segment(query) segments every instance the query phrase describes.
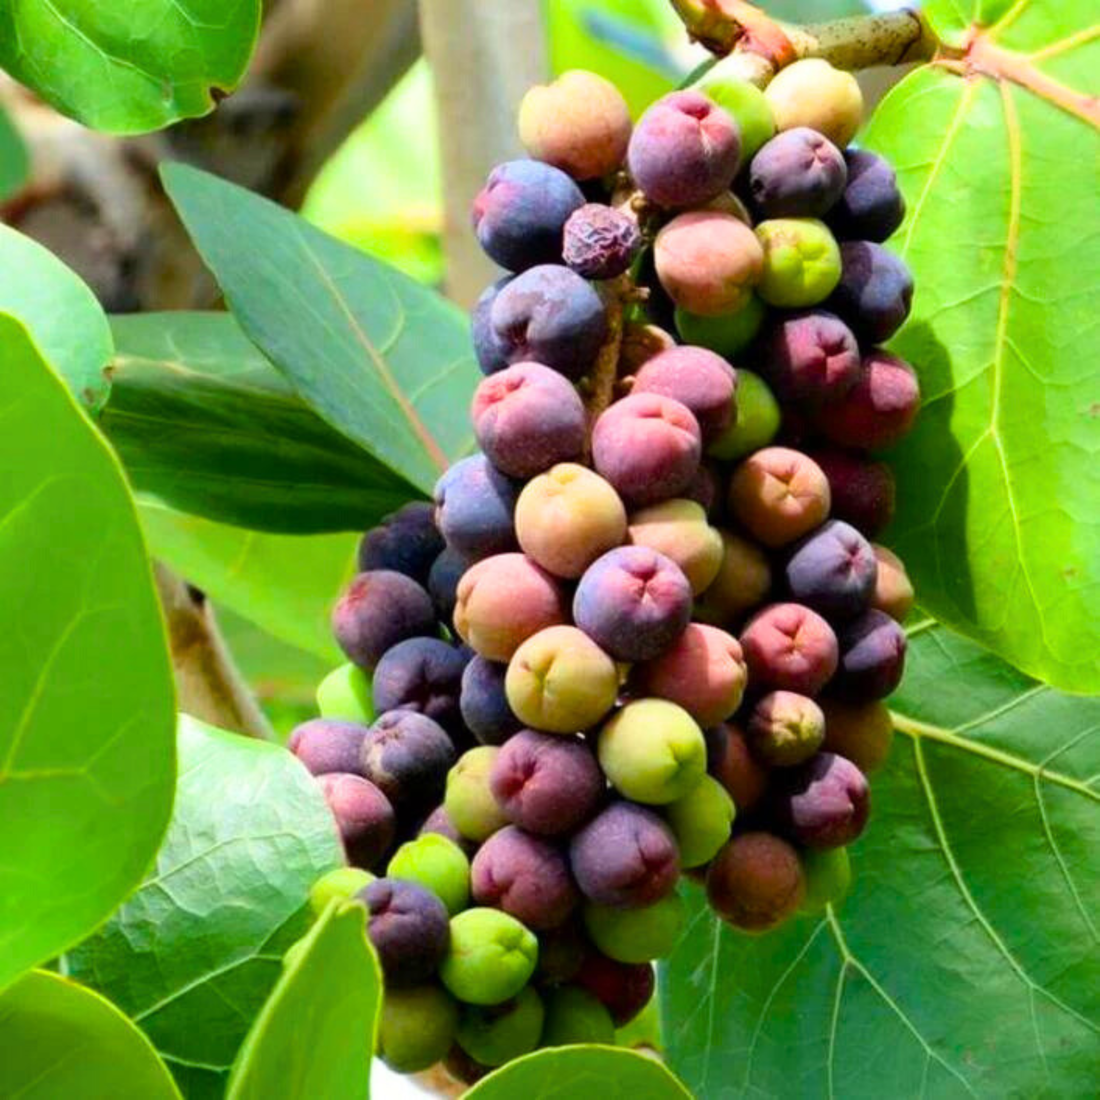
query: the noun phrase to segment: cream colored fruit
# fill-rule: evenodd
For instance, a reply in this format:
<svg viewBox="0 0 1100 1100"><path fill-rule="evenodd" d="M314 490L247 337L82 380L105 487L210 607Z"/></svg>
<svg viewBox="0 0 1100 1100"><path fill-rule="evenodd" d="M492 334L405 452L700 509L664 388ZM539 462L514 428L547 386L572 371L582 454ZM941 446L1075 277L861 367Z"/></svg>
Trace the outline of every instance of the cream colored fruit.
<svg viewBox="0 0 1100 1100"><path fill-rule="evenodd" d="M863 114L863 98L858 82L852 74L835 68L823 59L804 59L795 62L780 71L764 91L779 131L784 131L798 127L808 127L822 133L842 150L849 144L859 129Z"/></svg>

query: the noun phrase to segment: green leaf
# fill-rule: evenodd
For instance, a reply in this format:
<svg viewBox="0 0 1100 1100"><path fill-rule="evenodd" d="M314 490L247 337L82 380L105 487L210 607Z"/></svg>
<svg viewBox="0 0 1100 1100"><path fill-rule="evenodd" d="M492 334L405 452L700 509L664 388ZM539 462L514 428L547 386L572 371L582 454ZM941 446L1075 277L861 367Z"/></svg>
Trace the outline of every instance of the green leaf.
<svg viewBox="0 0 1100 1100"><path fill-rule="evenodd" d="M892 345L919 370L925 402L915 430L892 457L898 477L899 514L889 540L905 559L924 606L942 622L980 641L1031 675L1071 691L1100 690L1100 543L1096 504L1100 488L1094 364L1100 356L1100 329L1090 289L1100 283L1100 255L1096 197L1100 184L1100 110L1071 98L1096 87L1100 39L1083 31L1093 20L1095 6L1082 0L1056 6L1017 3L1015 20L981 38L984 65L999 67L1003 80L964 74L942 64L929 65L906 78L879 106L866 141L894 161L909 204L908 218L892 244L912 266L916 289L912 319ZM953 5L935 4L931 9L941 21ZM1031 57L1000 47L1002 39Z"/></svg>
<svg viewBox="0 0 1100 1100"><path fill-rule="evenodd" d="M180 164L169 164L162 171L165 185L200 253L217 278L229 305L249 337L291 381L302 398L331 424L425 492L430 492L443 468L470 450L473 440L465 411L478 378L465 315L444 299L396 271L317 230L295 214L216 177Z"/></svg>
<svg viewBox="0 0 1100 1100"><path fill-rule="evenodd" d="M689 1100L692 1095L662 1063L652 1057L616 1047L585 1045L541 1050L516 1060L490 1074L464 1095L469 1100L515 1100L520 1097L536 1097L540 1100L591 1100L595 1096L608 1100Z"/></svg>
<svg viewBox="0 0 1100 1100"><path fill-rule="evenodd" d="M292 533L364 530L418 494L414 488L331 427L302 403L290 386L246 337L230 314L175 312L117 317L112 323L117 350L111 369L112 392L100 422L122 458L134 487L182 511L249 528Z"/></svg>
<svg viewBox="0 0 1100 1100"><path fill-rule="evenodd" d="M909 674L892 702L898 734L888 766L874 778L872 824L851 852L855 885L839 912L801 919L761 938L742 935L718 922L693 890L694 919L666 970L663 987L666 1048L672 1064L699 1095L828 1097L1083 1096L1094 1092L1100 1009L1100 969L1096 915L1100 910L1100 700L1065 695L1030 680L973 643L927 621L911 630Z"/></svg>
<svg viewBox="0 0 1100 1100"><path fill-rule="evenodd" d="M172 1078L145 1036L111 1003L86 988L48 971L33 971L0 994L0 1096L22 1100L107 1100L179 1100L179 1093Z"/></svg>
<svg viewBox="0 0 1100 1100"><path fill-rule="evenodd" d="M13 318L0 316L0 366L5 382L0 401L0 721L0 821L7 837L0 865L0 989L26 969L65 949L99 925L140 880L154 855L170 813L175 770L173 688L163 628L136 515L117 462L35 348L26 330Z"/></svg>
<svg viewBox="0 0 1100 1100"><path fill-rule="evenodd" d="M265 629L276 638L314 654L333 665L345 660L333 639L329 618L331 609L343 588L355 574L358 537L350 534L294 536L261 533L177 513L155 502L143 502L139 512L152 553L217 601Z"/></svg>
<svg viewBox="0 0 1100 1100"><path fill-rule="evenodd" d="M268 1100L272 1097L322 1097L326 1100L362 1100L369 1096L371 1063L377 1016L381 1009L382 989L379 968L365 936L365 912L362 905L333 903L303 940L287 955L283 972L242 1046L229 1083L226 1100Z"/></svg>
<svg viewBox="0 0 1100 1100"><path fill-rule="evenodd" d="M70 974L108 996L144 1030L169 1065L186 1096L221 1096L240 1044L279 976L283 952L308 927L308 888L321 875L344 862L330 813L316 784L296 759L283 748L214 729L182 716L179 728L180 777L172 822L152 873L102 930L67 955Z"/></svg>
<svg viewBox="0 0 1100 1100"><path fill-rule="evenodd" d="M0 106L0 200L6 199L22 188L27 180L29 172L29 159L26 146L20 133L7 110Z"/></svg>
<svg viewBox="0 0 1100 1100"><path fill-rule="evenodd" d="M124 4L87 0L0 0L0 65L53 106L90 127L116 133L134 133L159 129L184 118L206 114L215 106L217 95L232 90L243 76L258 34L262 0L132 0Z"/></svg>
<svg viewBox="0 0 1100 1100"><path fill-rule="evenodd" d="M113 353L113 343L109 324L94 295L78 276L47 249L15 230L0 224L0 312L14 315L26 326L46 359L65 380L82 405L94 412L102 406L108 396L109 384L105 372Z"/></svg>

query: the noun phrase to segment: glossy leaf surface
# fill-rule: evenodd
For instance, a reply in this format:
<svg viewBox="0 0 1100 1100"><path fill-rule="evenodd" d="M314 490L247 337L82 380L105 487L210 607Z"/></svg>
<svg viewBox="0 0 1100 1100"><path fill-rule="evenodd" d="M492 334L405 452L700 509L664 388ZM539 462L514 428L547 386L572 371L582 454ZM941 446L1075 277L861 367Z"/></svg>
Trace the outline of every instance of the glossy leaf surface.
<svg viewBox="0 0 1100 1100"><path fill-rule="evenodd" d="M170 814L175 772L173 688L164 632L138 520L118 463L17 321L0 315L0 525L0 815L5 837L0 858L0 989L28 967L45 961L97 927L142 879L156 851Z"/></svg>

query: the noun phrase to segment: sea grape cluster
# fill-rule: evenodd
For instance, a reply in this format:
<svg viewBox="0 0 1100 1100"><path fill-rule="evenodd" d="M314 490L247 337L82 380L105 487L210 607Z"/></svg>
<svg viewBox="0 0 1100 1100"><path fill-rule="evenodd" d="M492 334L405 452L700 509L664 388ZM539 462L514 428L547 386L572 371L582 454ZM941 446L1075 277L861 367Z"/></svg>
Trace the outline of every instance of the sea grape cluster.
<svg viewBox="0 0 1100 1100"><path fill-rule="evenodd" d="M361 899L387 984L381 1051L396 1069L415 1071L442 1059L467 1078L542 1045L605 1040L643 1008L654 990L653 961L670 952L682 928L681 875L700 881L717 916L743 932L766 932L793 915L838 901L850 878L845 847L865 829L871 804L867 775L883 763L893 731L883 700L900 682L912 589L899 558L874 542L895 506L891 468L878 456L911 428L920 400L914 369L880 346L906 319L913 286L904 264L882 246L905 213L891 167L873 153L849 147L863 108L854 79L819 60L785 68L764 93L713 68L696 86L661 98L633 124L617 89L593 73L573 72L527 95L519 127L531 157L494 168L472 211L479 243L508 272L485 291L473 314L473 340L484 375L469 408L478 450L443 473L431 502L409 504L363 538L357 575L334 608L333 629L350 663L327 677L318 694L321 716L294 731L290 747L321 784L357 876L338 885ZM612 313L625 278L633 285L624 317Z"/></svg>

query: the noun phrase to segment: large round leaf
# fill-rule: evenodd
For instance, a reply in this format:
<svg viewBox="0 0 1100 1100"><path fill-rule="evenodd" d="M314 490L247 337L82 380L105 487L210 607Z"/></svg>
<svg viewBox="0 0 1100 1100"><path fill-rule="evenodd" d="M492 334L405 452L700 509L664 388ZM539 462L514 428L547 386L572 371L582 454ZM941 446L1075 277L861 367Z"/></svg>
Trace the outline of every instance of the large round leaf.
<svg viewBox="0 0 1100 1100"><path fill-rule="evenodd" d="M123 459L134 487L186 512L254 529L293 533L364 530L418 494L413 487L312 412L227 313L177 312L116 317L112 323L117 349L111 368L112 394L99 422Z"/></svg>
<svg viewBox="0 0 1100 1100"><path fill-rule="evenodd" d="M608 1100L689 1100L690 1094L668 1069L654 1057L614 1047L585 1045L542 1050L514 1061L490 1074L465 1095L471 1100L514 1100L519 1097L537 1097L541 1100L591 1100L596 1097Z"/></svg>
<svg viewBox="0 0 1100 1100"><path fill-rule="evenodd" d="M671 1062L700 1096L901 1097L1086 1096L1094 1091L1100 1029L1100 966L1096 921L1100 906L1100 814L1095 786L1100 770L1100 701L1066 696L1029 680L975 645L928 623L913 630L909 675L892 702L898 734L890 762L873 783L873 815L868 831L852 849L854 889L837 913L798 920L767 936L749 937L721 925L693 890L694 919L663 976L665 1039Z"/></svg>
<svg viewBox="0 0 1100 1100"><path fill-rule="evenodd" d="M377 1014L381 1009L382 983L378 964L366 938L366 913L362 905L333 903L306 937L288 953L281 976L243 1044L227 1089L227 1100L268 1100L272 1097L322 1097L326 1100L365 1100L370 1091L370 1074Z"/></svg>
<svg viewBox="0 0 1100 1100"><path fill-rule="evenodd" d="M6 838L0 860L0 989L24 970L63 950L103 921L141 879L153 857L170 815L174 777L174 698L166 641L136 514L116 460L38 352L23 326L0 314L0 567L0 818Z"/></svg>
<svg viewBox="0 0 1100 1100"><path fill-rule="evenodd" d="M0 5L0 65L59 110L92 127L122 134L160 129L183 118L205 114L214 107L216 94L231 91L243 75L258 33L262 0L127 0L126 4L91 0L1 0Z"/></svg>
<svg viewBox="0 0 1100 1100"><path fill-rule="evenodd" d="M474 446L466 410L479 375L470 345L468 318L455 306L398 271L321 232L291 212L216 177L181 164L169 164L162 171L165 186L201 255L216 277L230 307L248 336L289 380L302 398L333 426L426 493L430 492L442 470Z"/></svg>
<svg viewBox="0 0 1100 1100"><path fill-rule="evenodd" d="M239 1047L280 974L282 954L308 925L308 889L319 876L344 862L332 818L315 782L293 756L279 747L227 733L182 717L179 732L180 778L171 826L150 876L101 931L67 955L70 974L110 997L146 1032L189 1097L220 1097Z"/></svg>
<svg viewBox="0 0 1100 1100"><path fill-rule="evenodd" d="M909 206L907 221L892 243L912 267L916 283L913 316L893 346L919 370L925 402L916 429L892 457L898 474L899 516L890 536L912 572L922 603L940 620L978 640L1030 674L1071 691L1100 690L1100 541L1096 502L1100 493L1100 434L1096 429L1095 363L1100 354L1094 290L1100 281L1100 235L1096 199L1100 186L1099 37L1088 33L1097 12L1089 0L1057 4L987 2L977 5L982 23L995 25L974 36L957 2L938 0L927 11L938 31L966 50L911 74L880 104L866 138L896 164Z"/></svg>
<svg viewBox="0 0 1100 1100"><path fill-rule="evenodd" d="M0 996L0 1096L28 1100L179 1100L179 1093L172 1078L144 1034L106 1000L90 990L50 972L34 971L24 976Z"/></svg>

